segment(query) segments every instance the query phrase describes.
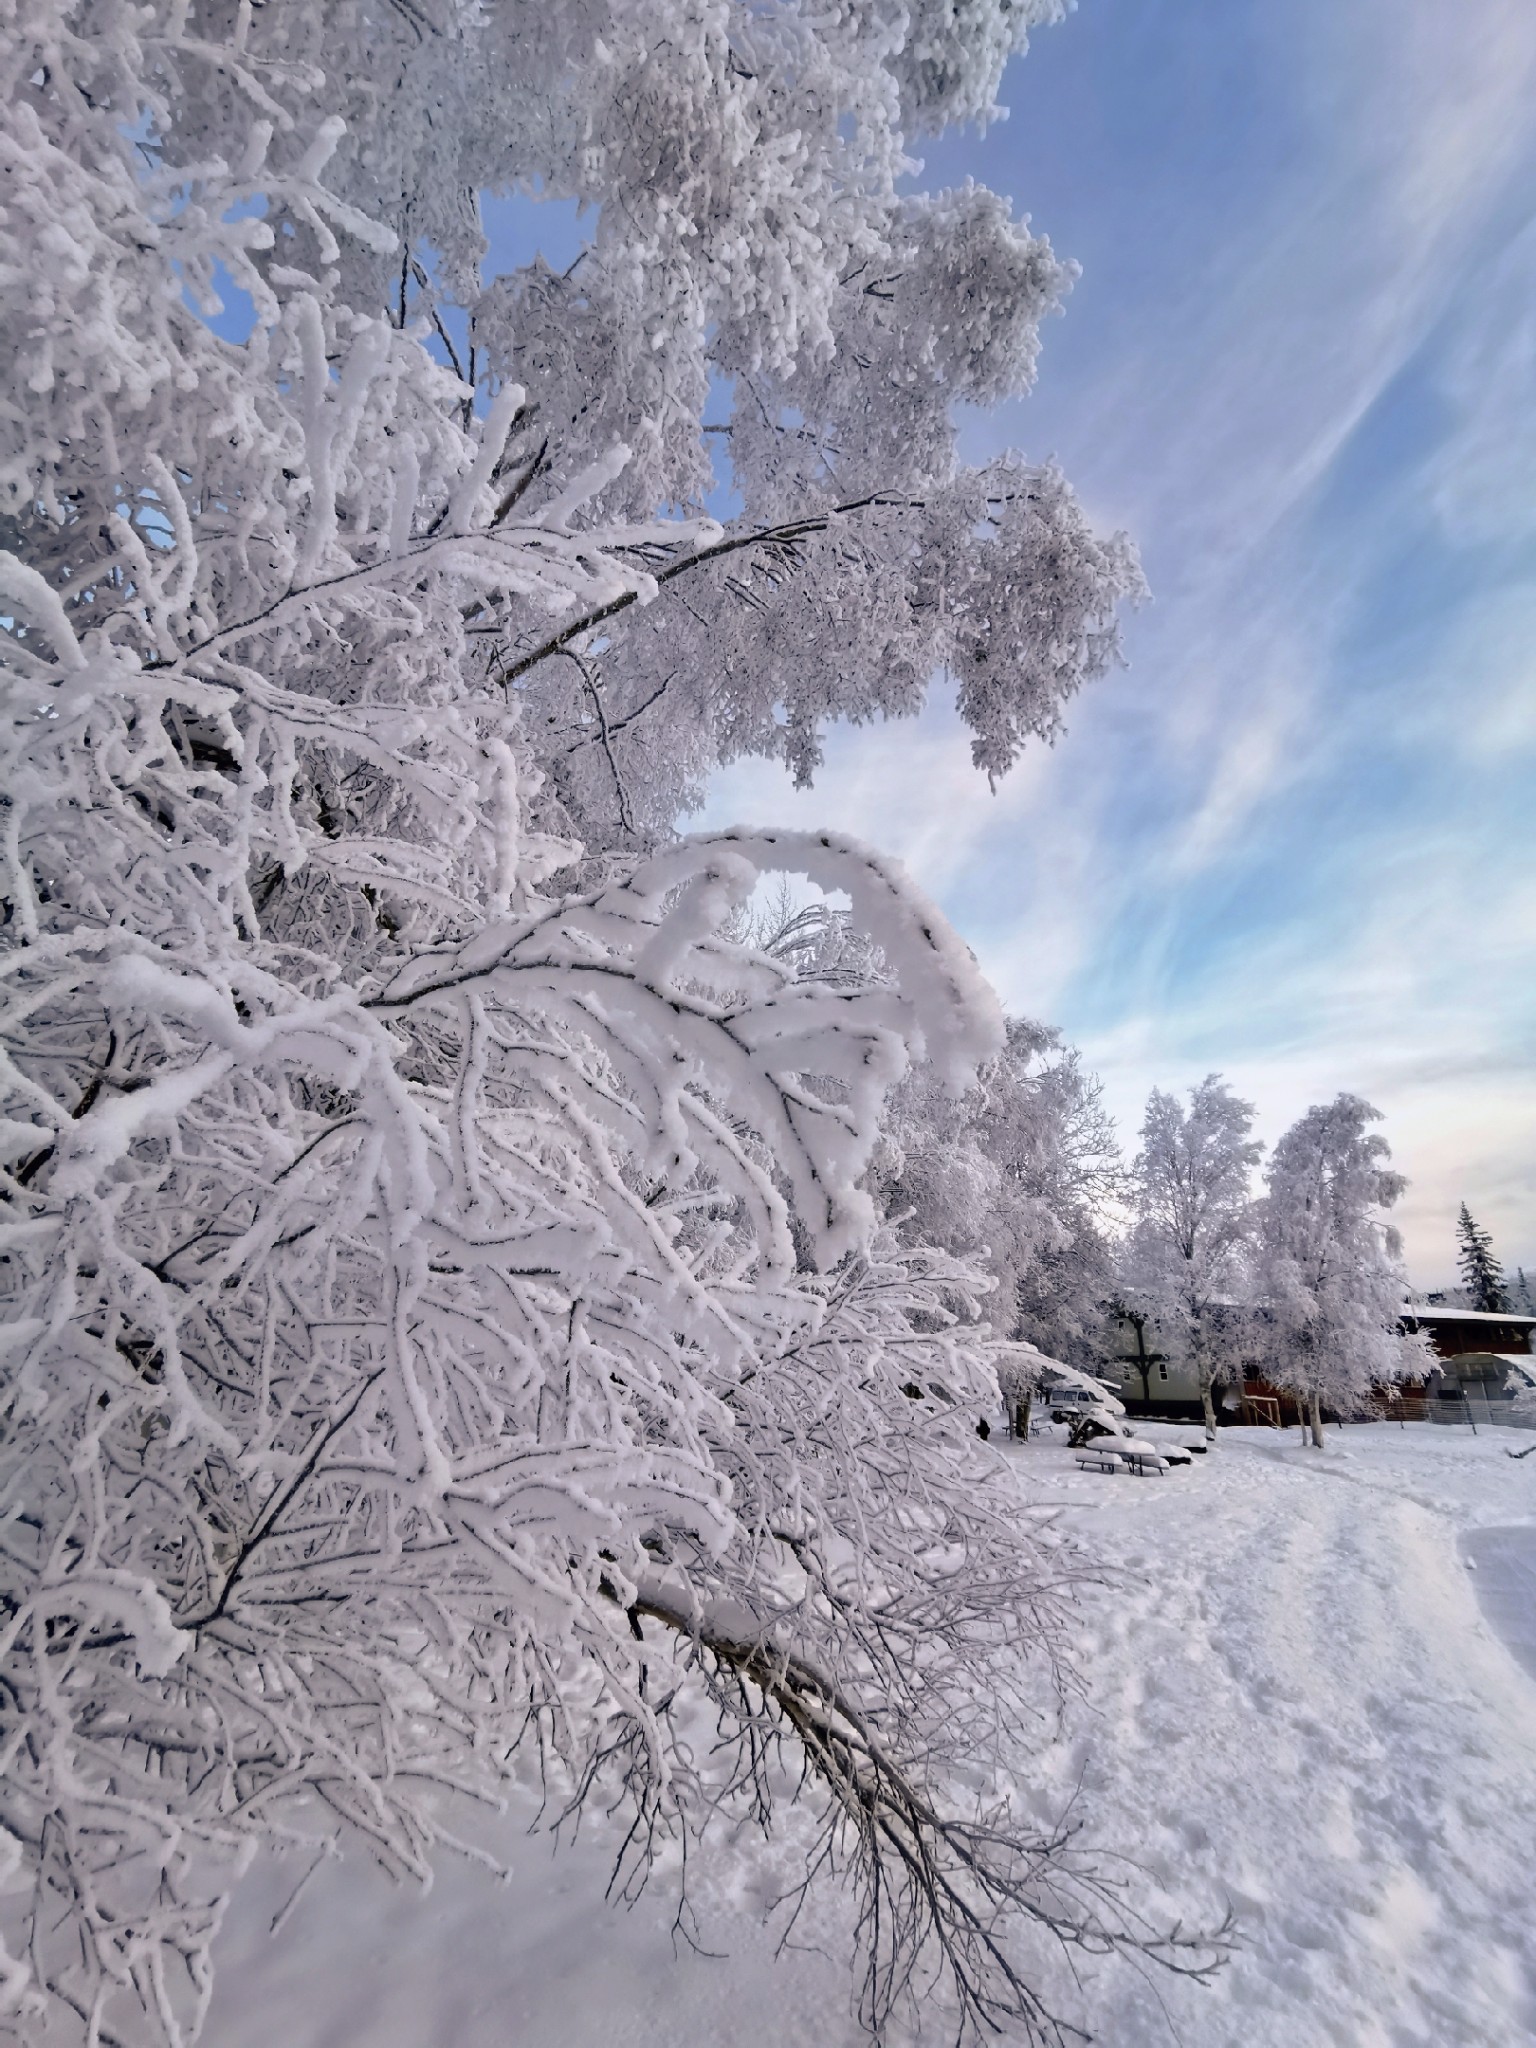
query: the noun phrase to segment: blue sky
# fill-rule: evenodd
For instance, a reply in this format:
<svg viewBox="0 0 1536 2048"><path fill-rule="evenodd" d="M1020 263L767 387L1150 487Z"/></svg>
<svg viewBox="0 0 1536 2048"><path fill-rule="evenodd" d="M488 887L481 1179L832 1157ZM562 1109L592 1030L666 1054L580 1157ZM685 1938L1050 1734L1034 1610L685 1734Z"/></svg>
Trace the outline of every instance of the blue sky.
<svg viewBox="0 0 1536 2048"><path fill-rule="evenodd" d="M1216 1068L1256 1101L1265 1138L1344 1087L1370 1097L1412 1186L1399 1212L1416 1281L1448 1278L1460 1200L1491 1228L1507 1266L1536 1267L1536 6L1509 0L1087 0L1009 72L1007 123L928 149L925 186L973 175L1009 195L1084 273L1047 340L1036 392L964 430L974 456L1004 444L1059 457L1096 519L1133 532L1155 596L1127 630L1128 669L1083 696L1061 744L1024 762L994 797L969 765L966 736L941 698L917 721L836 734L816 789L797 794L775 768L746 762L718 778L706 817L834 821L899 853L967 936L1010 1006L1057 1023L1097 1068L1129 1138L1149 1086L1183 1087Z"/></svg>
<svg viewBox="0 0 1536 2048"><path fill-rule="evenodd" d="M1255 1101L1268 1142L1312 1103L1349 1088L1375 1102L1410 1189L1398 1213L1416 1283L1449 1279L1462 1199L1536 1283L1536 0L1087 0L1009 70L1006 123L929 147L921 183L932 188L973 176L1008 194L1084 270L1062 317L1048 324L1038 388L1025 400L964 425L970 455L1008 445L1059 458L1099 523L1128 528L1140 546L1154 601L1127 623L1129 667L1084 695L1059 746L1030 755L994 795L969 765L969 742L942 690L920 720L834 733L815 789L799 793L774 766L746 761L717 778L700 822L834 823L900 855L970 941L1010 1008L1056 1023L1098 1070L1129 1146L1149 1087L1183 1088L1215 1069ZM492 272L543 251L564 264L586 237L571 207L487 200ZM243 339L252 307L234 291L214 326Z"/></svg>

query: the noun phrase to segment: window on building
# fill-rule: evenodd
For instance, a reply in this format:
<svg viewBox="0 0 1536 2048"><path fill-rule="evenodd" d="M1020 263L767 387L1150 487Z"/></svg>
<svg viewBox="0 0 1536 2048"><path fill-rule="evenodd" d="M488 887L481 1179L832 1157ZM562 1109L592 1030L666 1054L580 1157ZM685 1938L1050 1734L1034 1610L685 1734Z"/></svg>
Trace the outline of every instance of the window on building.
<svg viewBox="0 0 1536 2048"><path fill-rule="evenodd" d="M1168 1371L1168 1367L1166 1361L1159 1361L1159 1376L1161 1380L1166 1382L1169 1376Z"/></svg>

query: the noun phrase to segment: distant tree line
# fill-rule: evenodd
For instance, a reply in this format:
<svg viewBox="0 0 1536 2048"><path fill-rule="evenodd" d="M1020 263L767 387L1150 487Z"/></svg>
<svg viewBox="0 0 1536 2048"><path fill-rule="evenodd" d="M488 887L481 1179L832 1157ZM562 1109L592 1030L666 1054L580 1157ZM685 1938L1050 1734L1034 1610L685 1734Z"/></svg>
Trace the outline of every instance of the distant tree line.
<svg viewBox="0 0 1536 2048"><path fill-rule="evenodd" d="M1103 1363L1111 1317L1137 1332L1145 1374L1173 1352L1193 1368L1208 1435L1215 1437L1217 1388L1256 1375L1297 1400L1313 1444L1323 1444L1323 1411L1358 1412L1373 1389L1422 1369L1422 1343L1399 1330L1407 1288L1400 1235L1386 1217L1407 1187L1378 1131L1379 1111L1351 1092L1310 1108L1277 1142L1255 1187L1264 1148L1251 1134L1256 1110L1213 1073L1180 1097L1155 1087L1147 1099L1137 1153L1125 1162L1097 1080L1054 1031L1018 1017L1008 1022L1006 1047L959 1101L916 1073L892 1095L872 1171L879 1202L899 1235L980 1262L995 1282L988 1310L996 1331L1080 1367ZM1489 1237L1462 1204L1457 1230L1465 1299L1475 1309L1529 1311L1532 1291L1522 1268L1508 1284Z"/></svg>

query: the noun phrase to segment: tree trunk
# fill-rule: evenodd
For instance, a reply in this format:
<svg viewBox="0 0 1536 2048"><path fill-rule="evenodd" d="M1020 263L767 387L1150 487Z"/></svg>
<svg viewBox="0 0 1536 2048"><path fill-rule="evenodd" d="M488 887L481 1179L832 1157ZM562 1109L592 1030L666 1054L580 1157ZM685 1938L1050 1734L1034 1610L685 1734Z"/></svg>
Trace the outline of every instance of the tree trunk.
<svg viewBox="0 0 1536 2048"><path fill-rule="evenodd" d="M1209 1375L1202 1372L1200 1379L1200 1387L1206 1436L1209 1441L1215 1441L1217 1425L1212 1393L1212 1382Z"/></svg>
<svg viewBox="0 0 1536 2048"><path fill-rule="evenodd" d="M1150 1367L1151 1361L1145 1345L1145 1321L1142 1316L1131 1317L1137 1340L1138 1350L1137 1366L1143 1383L1143 1401L1145 1406L1150 1407Z"/></svg>
<svg viewBox="0 0 1536 2048"><path fill-rule="evenodd" d="M1308 1425L1312 1446L1319 1449L1324 1448L1324 1440L1320 1396L1318 1392L1314 1391L1309 1395L1308 1414Z"/></svg>

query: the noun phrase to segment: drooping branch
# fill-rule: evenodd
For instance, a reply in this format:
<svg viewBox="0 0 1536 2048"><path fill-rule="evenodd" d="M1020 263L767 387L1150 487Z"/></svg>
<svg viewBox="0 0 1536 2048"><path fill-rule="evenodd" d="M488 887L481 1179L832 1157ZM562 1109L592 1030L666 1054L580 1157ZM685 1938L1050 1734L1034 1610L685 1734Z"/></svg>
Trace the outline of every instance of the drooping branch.
<svg viewBox="0 0 1536 2048"><path fill-rule="evenodd" d="M1075 1846L1076 1829L1068 1824L1047 1835L1030 1835L1000 1815L966 1818L945 1812L918 1772L931 1772L932 1759L910 1765L877 1733L864 1703L827 1670L775 1640L772 1630L748 1637L711 1625L707 1608L666 1599L653 1590L640 1593L628 1610L632 1625L652 1619L687 1641L734 1698L738 1724L745 1732L765 1718L789 1733L829 1803L829 1825L852 1838L863 1895L860 1919L869 1937L864 2017L878 2034L928 1954L950 1982L961 2036L1020 2024L1029 2043L1056 2048L1091 2037L1046 2006L1010 1948L1006 1931L1011 1924L1033 1925L1065 1949L1087 1956L1132 1955L1179 1975L1207 1982L1235 1945L1231 1915L1210 1930L1155 1930L1128 1917L1112 1880Z"/></svg>
<svg viewBox="0 0 1536 2048"><path fill-rule="evenodd" d="M876 491L816 514L810 514L772 526L724 537L720 541L701 547L654 572L654 582L658 588L724 557L758 546L790 546L826 531L834 517L847 517L873 507L920 509L923 501ZM508 688L542 661L565 650L573 642L629 608L637 600L638 592L626 592L571 621L528 653L504 664L495 673L494 680Z"/></svg>

